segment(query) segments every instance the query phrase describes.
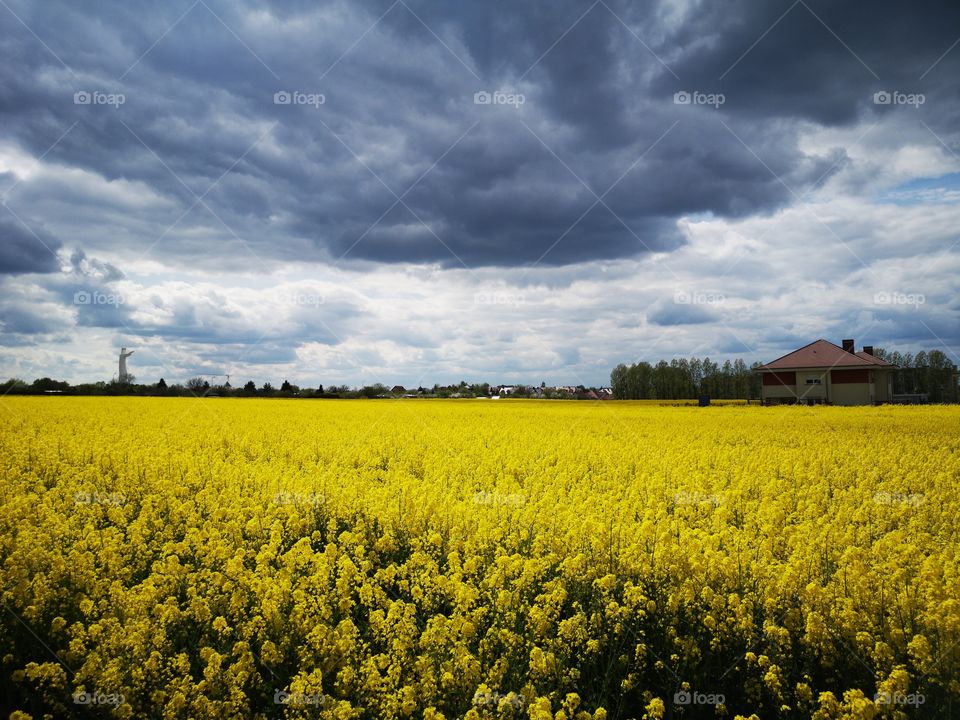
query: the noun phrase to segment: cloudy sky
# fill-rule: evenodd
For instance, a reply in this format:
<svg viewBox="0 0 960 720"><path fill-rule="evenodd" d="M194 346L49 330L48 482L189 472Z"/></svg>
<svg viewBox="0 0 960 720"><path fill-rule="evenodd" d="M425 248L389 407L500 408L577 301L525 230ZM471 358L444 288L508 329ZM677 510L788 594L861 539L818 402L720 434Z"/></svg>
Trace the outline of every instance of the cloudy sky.
<svg viewBox="0 0 960 720"><path fill-rule="evenodd" d="M233 382L434 384L460 380L606 384L614 364L682 355L769 360L819 337L906 350L939 348L960 363L960 4L833 0L495 1L119 0L0 0L0 377L110 380L122 345L136 350L129 367L141 382L182 381L199 373L231 373Z"/></svg>

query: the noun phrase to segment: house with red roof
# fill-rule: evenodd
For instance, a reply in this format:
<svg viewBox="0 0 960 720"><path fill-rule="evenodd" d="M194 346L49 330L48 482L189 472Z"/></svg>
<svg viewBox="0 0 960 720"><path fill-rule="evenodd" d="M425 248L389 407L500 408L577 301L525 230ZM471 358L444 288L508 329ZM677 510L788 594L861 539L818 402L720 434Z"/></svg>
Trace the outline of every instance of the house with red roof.
<svg viewBox="0 0 960 720"><path fill-rule="evenodd" d="M755 369L762 375L762 400L764 404L812 404L863 405L891 402L893 393L893 374L896 366L873 355L873 346L865 346L861 352L855 352L854 339L844 339L841 347L822 338Z"/></svg>

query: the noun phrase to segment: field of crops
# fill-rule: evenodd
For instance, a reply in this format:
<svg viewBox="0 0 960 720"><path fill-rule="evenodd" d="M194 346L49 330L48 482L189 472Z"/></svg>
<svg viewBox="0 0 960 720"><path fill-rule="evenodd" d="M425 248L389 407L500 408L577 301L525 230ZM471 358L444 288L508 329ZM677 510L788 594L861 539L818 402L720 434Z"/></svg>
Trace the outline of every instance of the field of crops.
<svg viewBox="0 0 960 720"><path fill-rule="evenodd" d="M960 408L939 407L830 408L664 407L624 402L227 400L39 397L0 400L0 592L0 697L7 717L243 718L247 717L608 719L619 718L960 718Z"/></svg>

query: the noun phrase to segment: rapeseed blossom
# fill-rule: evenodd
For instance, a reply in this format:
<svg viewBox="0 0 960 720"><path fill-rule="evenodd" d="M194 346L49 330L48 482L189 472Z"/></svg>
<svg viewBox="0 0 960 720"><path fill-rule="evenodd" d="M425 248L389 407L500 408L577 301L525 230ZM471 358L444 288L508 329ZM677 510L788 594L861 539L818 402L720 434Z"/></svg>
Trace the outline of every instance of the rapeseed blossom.
<svg viewBox="0 0 960 720"><path fill-rule="evenodd" d="M2 487L0 557L2 693L13 717L71 716L237 718L527 718L588 720L691 717L839 719L937 717L960 702L960 409L948 407L811 408L665 407L635 403L218 400L105 398L5 398L0 428Z"/></svg>

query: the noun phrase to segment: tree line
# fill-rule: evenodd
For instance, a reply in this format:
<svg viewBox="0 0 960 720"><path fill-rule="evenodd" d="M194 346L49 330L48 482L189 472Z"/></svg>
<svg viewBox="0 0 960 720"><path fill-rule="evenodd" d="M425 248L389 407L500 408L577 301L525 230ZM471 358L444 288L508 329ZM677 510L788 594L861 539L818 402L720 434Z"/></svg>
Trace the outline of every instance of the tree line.
<svg viewBox="0 0 960 720"><path fill-rule="evenodd" d="M654 365L644 361L630 365L618 364L611 373L611 386L615 399L690 399L705 395L718 399L756 399L760 397L760 377L752 370L761 363L755 363L748 367L742 359L724 361L722 365L712 361L708 358L701 359L695 357L659 361Z"/></svg>
<svg viewBox="0 0 960 720"><path fill-rule="evenodd" d="M893 383L893 394L926 394L930 402L958 402L958 388L956 382L957 367L942 350L936 349L927 352L921 351L914 355L910 353L889 352L881 348L876 348L873 353L878 357L900 367L894 372Z"/></svg>
<svg viewBox="0 0 960 720"><path fill-rule="evenodd" d="M258 387L252 380L234 387L226 382L211 384L206 377L194 377L183 383L168 384L163 377L153 384L137 383L131 374L126 383L115 380L72 385L66 381L44 377L28 382L14 377L0 384L0 395L46 395L51 394L107 396L190 397L235 397L316 398L333 399L414 397L425 398L463 398L488 397L498 392L498 386L486 383L435 384L431 387L404 388L398 385L389 387L381 383L352 387L345 385L319 385L315 387L302 387L285 380L278 387L267 381ZM595 399L597 395L590 395L596 389L579 386L567 388L548 388L544 382L539 385L515 385L510 395L516 397L555 399Z"/></svg>
<svg viewBox="0 0 960 720"><path fill-rule="evenodd" d="M115 396L123 395L163 397L273 397L340 398L377 397L390 391L381 384L353 388L343 385L320 385L316 388L299 386L284 380L278 388L268 381L258 387L252 380L240 386L233 386L228 383L211 383L203 377L195 377L182 384L178 383L169 384L161 377L157 383L143 384L132 381L120 382L116 380L72 385L68 382L44 377L29 383L15 377L0 384L0 395L34 395L45 394Z"/></svg>

